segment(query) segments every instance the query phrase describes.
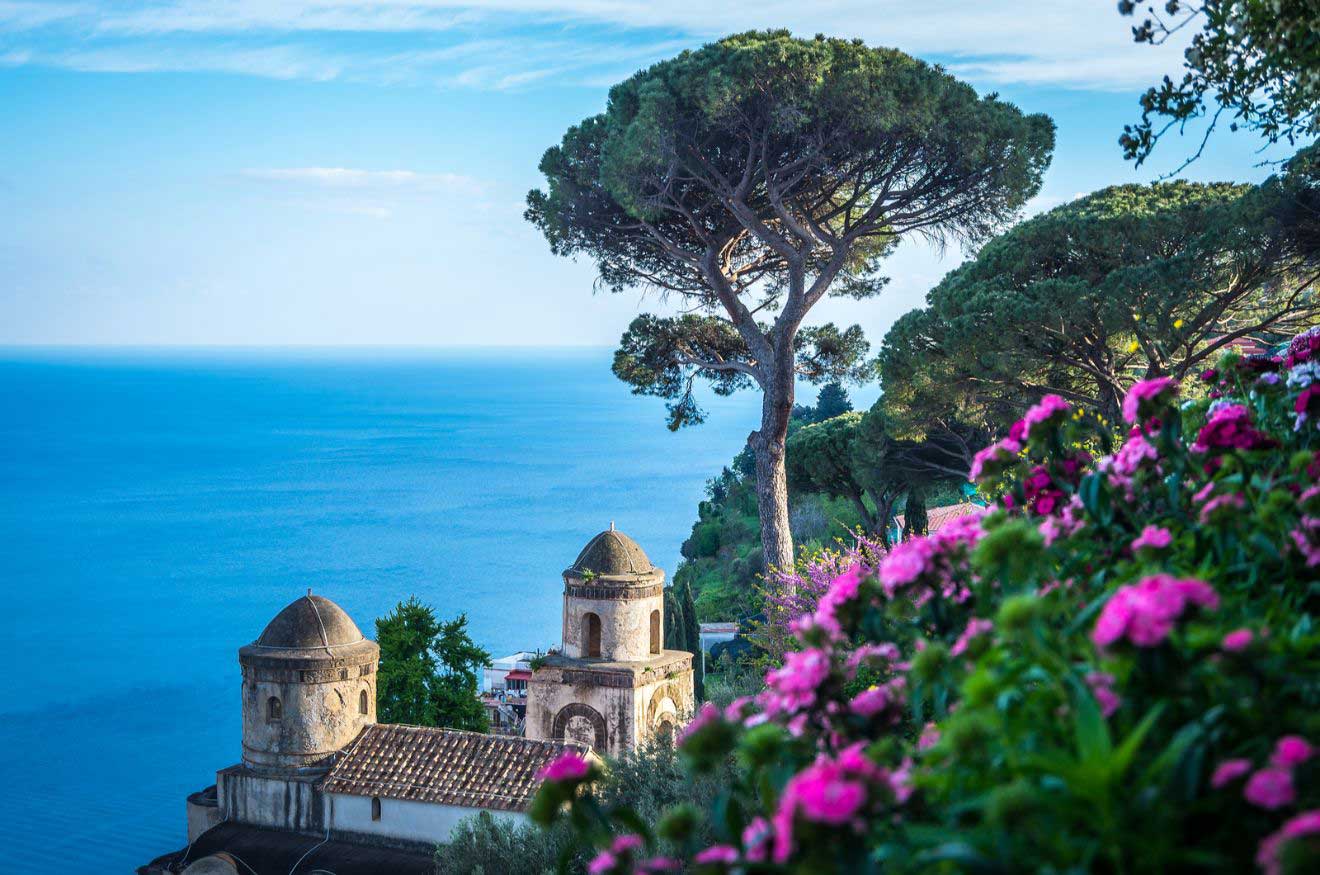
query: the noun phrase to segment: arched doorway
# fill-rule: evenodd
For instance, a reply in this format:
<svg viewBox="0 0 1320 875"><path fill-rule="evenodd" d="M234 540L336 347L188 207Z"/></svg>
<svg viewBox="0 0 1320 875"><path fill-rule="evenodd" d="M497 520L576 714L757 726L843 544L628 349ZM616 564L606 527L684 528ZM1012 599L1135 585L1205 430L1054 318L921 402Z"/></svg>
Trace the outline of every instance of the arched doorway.
<svg viewBox="0 0 1320 875"><path fill-rule="evenodd" d="M583 615L582 622L582 649L583 657L601 657L601 624L599 616L592 612L588 612Z"/></svg>
<svg viewBox="0 0 1320 875"><path fill-rule="evenodd" d="M570 703L559 710L554 719L552 733L553 739L559 741L580 741L590 745L594 750L603 751L607 750L608 738L606 723L604 717L592 707L584 703Z"/></svg>

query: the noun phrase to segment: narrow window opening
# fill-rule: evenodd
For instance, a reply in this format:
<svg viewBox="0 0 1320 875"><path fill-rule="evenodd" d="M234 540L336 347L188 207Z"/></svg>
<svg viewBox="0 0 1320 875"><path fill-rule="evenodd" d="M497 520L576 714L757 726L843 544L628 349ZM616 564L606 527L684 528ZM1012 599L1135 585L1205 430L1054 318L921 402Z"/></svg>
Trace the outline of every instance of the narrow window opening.
<svg viewBox="0 0 1320 875"><path fill-rule="evenodd" d="M582 638L582 647L586 657L601 657L601 627L600 618L594 613L585 613L582 622L583 627Z"/></svg>
<svg viewBox="0 0 1320 875"><path fill-rule="evenodd" d="M653 610L650 615L650 653L657 654L661 653L661 612L658 610Z"/></svg>
<svg viewBox="0 0 1320 875"><path fill-rule="evenodd" d="M278 697L272 696L267 700L266 716L267 722L274 723L279 723L282 719L282 703Z"/></svg>
<svg viewBox="0 0 1320 875"><path fill-rule="evenodd" d="M371 801L371 819L374 821L381 821L381 801L379 797L373 797Z"/></svg>
<svg viewBox="0 0 1320 875"><path fill-rule="evenodd" d="M366 690L361 690L359 696L359 713L366 716L369 712L369 702L368 695Z"/></svg>

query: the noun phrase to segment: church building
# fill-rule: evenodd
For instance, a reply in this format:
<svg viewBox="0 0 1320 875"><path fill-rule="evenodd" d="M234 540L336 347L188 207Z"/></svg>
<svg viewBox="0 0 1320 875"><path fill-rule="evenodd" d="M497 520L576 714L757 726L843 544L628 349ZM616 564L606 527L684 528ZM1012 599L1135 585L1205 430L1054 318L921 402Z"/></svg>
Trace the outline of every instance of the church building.
<svg viewBox="0 0 1320 875"><path fill-rule="evenodd" d="M536 791L539 771L569 750L587 756L616 754L656 734L667 736L692 712L693 698L692 654L663 650L663 572L653 567L636 542L611 528L589 542L564 575L563 652L538 660L528 685L526 737L376 723L376 687L380 650L336 603L310 591L281 610L253 643L240 647L242 732L241 761L217 772L215 785L187 797L187 847L140 868L139 873L237 873L241 871L332 871L340 875L375 872L432 873L434 846L447 840L458 821L484 810L496 818L522 820Z"/></svg>
<svg viewBox="0 0 1320 875"><path fill-rule="evenodd" d="M671 736L678 725L690 717L694 707L694 682L691 653L664 650L663 571L655 567L637 543L612 527L592 538L564 574L562 652L545 658L535 668L530 679L525 730L528 739L580 742L605 755L616 755L655 735Z"/></svg>

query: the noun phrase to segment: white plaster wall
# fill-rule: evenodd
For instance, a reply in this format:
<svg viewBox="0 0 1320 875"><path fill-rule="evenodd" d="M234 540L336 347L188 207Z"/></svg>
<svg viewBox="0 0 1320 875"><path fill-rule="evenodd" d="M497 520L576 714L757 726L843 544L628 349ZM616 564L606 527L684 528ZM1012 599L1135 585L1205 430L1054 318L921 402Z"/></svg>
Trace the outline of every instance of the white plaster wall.
<svg viewBox="0 0 1320 875"><path fill-rule="evenodd" d="M587 599L572 597L565 597L563 641L565 655L576 658L586 658L582 622L583 616L589 612L594 613L601 619L601 658L616 661L641 661L653 657L650 648L650 618L652 611L660 611L659 643L663 646L664 617L662 595L637 599Z"/></svg>
<svg viewBox="0 0 1320 875"><path fill-rule="evenodd" d="M326 795L326 815L330 830L378 836L391 839L436 844L448 841L450 834L460 820L476 814L483 809L435 804L381 797L381 819L377 821L371 819L371 797L333 793ZM494 818L511 822L523 822L527 820L525 813L493 810L489 812Z"/></svg>

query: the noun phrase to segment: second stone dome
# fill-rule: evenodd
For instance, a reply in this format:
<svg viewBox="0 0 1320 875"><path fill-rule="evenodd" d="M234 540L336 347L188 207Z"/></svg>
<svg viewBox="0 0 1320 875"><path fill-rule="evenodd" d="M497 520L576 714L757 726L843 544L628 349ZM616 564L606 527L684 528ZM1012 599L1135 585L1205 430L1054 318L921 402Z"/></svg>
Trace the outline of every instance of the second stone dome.
<svg viewBox="0 0 1320 875"><path fill-rule="evenodd" d="M596 535L586 544L573 564L565 572L565 577L632 579L648 578L664 573L655 567L640 546L628 535L611 528Z"/></svg>

